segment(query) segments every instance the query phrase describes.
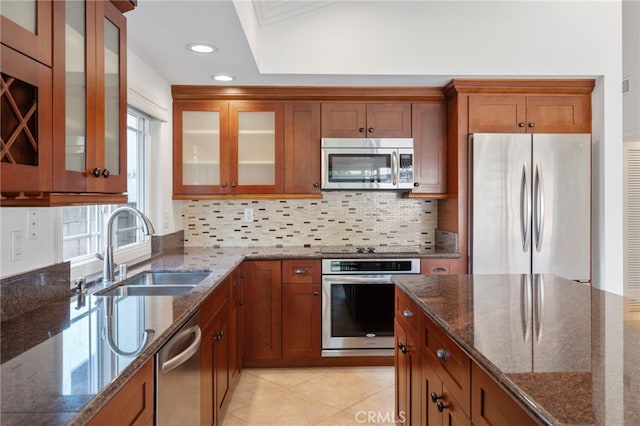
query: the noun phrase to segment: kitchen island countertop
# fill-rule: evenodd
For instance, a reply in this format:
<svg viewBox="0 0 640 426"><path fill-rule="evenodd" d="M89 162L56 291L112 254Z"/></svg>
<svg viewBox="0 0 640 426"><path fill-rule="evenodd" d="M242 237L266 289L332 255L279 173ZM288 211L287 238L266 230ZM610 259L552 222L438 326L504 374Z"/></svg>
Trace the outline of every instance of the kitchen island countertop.
<svg viewBox="0 0 640 426"><path fill-rule="evenodd" d="M422 276L394 276L394 282L483 369L487 372L532 415L544 424L610 425L640 425L640 302L551 275L442 275Z"/></svg>
<svg viewBox="0 0 640 426"><path fill-rule="evenodd" d="M2 322L0 338L1 405L2 409L0 423L4 425L19 424L76 425L85 424L122 386L134 373L158 351L171 335L195 313L198 307L221 281L244 260L319 259L323 257L342 258L365 258L398 257L392 253L356 254L348 250L336 253L321 247L310 248L290 247L256 247L252 248L182 248L169 251L131 269L129 276L145 270L198 270L211 272L209 276L188 293L178 296L128 297L118 300L95 296L93 293L104 288L100 284L89 287L89 293L84 299L77 296L50 303ZM114 303L119 316L111 326L117 336L120 351L137 353L133 356L118 355L103 337L108 303ZM433 258L458 258L460 254L428 249L420 249L404 257ZM139 348L146 328L155 330L144 348Z"/></svg>

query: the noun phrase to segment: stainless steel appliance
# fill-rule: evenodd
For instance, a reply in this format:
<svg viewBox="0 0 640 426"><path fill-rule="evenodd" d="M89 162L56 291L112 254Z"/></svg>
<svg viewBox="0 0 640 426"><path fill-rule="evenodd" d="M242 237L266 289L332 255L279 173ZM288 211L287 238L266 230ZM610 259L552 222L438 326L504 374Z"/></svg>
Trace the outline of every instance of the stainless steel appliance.
<svg viewBox="0 0 640 426"><path fill-rule="evenodd" d="M163 347L156 356L156 425L200 425L200 353L201 331L199 325L199 310Z"/></svg>
<svg viewBox="0 0 640 426"><path fill-rule="evenodd" d="M391 280L391 275L420 273L420 259L402 258L398 259L322 259L322 357L335 356L392 355L394 342L394 285Z"/></svg>
<svg viewBox="0 0 640 426"><path fill-rule="evenodd" d="M381 139L363 138L322 138L321 144L322 156L322 189L407 189L413 187L413 163L414 159L413 144L413 138L385 138Z"/></svg>
<svg viewBox="0 0 640 426"><path fill-rule="evenodd" d="M591 140L588 134L471 134L469 142L469 171L470 251L470 271L475 274L530 273L549 273L573 280L590 281L590 240Z"/></svg>

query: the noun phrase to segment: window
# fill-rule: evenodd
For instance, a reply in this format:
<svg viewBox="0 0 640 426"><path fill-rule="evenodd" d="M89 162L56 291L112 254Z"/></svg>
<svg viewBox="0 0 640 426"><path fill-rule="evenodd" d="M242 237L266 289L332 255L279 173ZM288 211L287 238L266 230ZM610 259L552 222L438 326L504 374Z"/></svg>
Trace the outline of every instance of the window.
<svg viewBox="0 0 640 426"><path fill-rule="evenodd" d="M104 228L107 217L119 206L115 205L93 205L91 206L75 206L62 208L62 248L63 260L70 260L73 265L84 262L95 262L95 253L104 251ZM149 117L129 108L127 116L127 175L128 205L146 212L147 189L146 174L146 147L148 139ZM135 215L125 211L117 217L114 223L114 248L118 257L117 250L126 249L132 249L142 246L150 246L143 233L140 224ZM130 257L140 257L139 249L136 254Z"/></svg>

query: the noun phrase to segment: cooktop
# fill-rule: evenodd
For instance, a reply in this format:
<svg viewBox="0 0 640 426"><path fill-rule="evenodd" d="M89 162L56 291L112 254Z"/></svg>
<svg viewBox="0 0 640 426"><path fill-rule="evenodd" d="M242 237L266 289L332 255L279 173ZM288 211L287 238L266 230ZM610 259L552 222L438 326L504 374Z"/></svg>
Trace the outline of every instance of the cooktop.
<svg viewBox="0 0 640 426"><path fill-rule="evenodd" d="M367 246L363 245L361 246L325 246L320 248L320 252L323 254L417 254L420 250L420 246Z"/></svg>

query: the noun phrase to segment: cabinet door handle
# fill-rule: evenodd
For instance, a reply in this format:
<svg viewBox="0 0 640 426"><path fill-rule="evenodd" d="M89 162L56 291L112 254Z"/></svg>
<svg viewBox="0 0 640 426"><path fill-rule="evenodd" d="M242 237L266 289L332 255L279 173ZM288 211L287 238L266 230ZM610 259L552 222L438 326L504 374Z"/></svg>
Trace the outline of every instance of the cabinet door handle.
<svg viewBox="0 0 640 426"><path fill-rule="evenodd" d="M441 348L436 351L436 356L439 360L443 361L447 361L450 355L449 352L444 349Z"/></svg>
<svg viewBox="0 0 640 426"><path fill-rule="evenodd" d="M414 182L413 185L415 187L419 187L420 185L420 183L418 182Z"/></svg>
<svg viewBox="0 0 640 426"><path fill-rule="evenodd" d="M518 125L518 127L522 127L521 128L525 127L525 123L523 122L519 122Z"/></svg>
<svg viewBox="0 0 640 426"><path fill-rule="evenodd" d="M245 278L245 274L243 273L242 272L240 276L243 280Z"/></svg>
<svg viewBox="0 0 640 426"><path fill-rule="evenodd" d="M315 290L314 289L313 294L314 296L318 296L319 295L319 291Z"/></svg>
<svg viewBox="0 0 640 426"><path fill-rule="evenodd" d="M374 128L370 127L372 128L368 128L368 132L371 133L375 132L374 131Z"/></svg>
<svg viewBox="0 0 640 426"><path fill-rule="evenodd" d="M234 279L233 281L232 279L232 286L235 287L238 285L238 281Z"/></svg>
<svg viewBox="0 0 640 426"><path fill-rule="evenodd" d="M318 188L320 186L318 182L314 182L313 185L313 187Z"/></svg>
<svg viewBox="0 0 640 426"><path fill-rule="evenodd" d="M406 346L402 343L398 343L398 348L403 354L407 354L408 352L408 350Z"/></svg>
<svg viewBox="0 0 640 426"><path fill-rule="evenodd" d="M433 269L433 272L439 273L446 272L446 269L442 267L437 267Z"/></svg>
<svg viewBox="0 0 640 426"><path fill-rule="evenodd" d="M361 133L364 133L365 132L365 128L360 128L357 130Z"/></svg>
<svg viewBox="0 0 640 426"><path fill-rule="evenodd" d="M301 268L298 268L294 270L294 274L299 275L307 275L308 273L309 272L305 269Z"/></svg>
<svg viewBox="0 0 640 426"><path fill-rule="evenodd" d="M110 171L108 169L104 169L102 172L102 175L105 179L109 177L110 175Z"/></svg>
<svg viewBox="0 0 640 426"><path fill-rule="evenodd" d="M432 402L435 403L440 399L442 398L442 395L437 395L437 393L436 392L432 392L430 395Z"/></svg>
<svg viewBox="0 0 640 426"><path fill-rule="evenodd" d="M223 188L226 188L227 187L227 183L225 182L221 182L220 186Z"/></svg>
<svg viewBox="0 0 640 426"><path fill-rule="evenodd" d="M231 185L232 188L234 188L238 185L234 182L232 182Z"/></svg>
<svg viewBox="0 0 640 426"><path fill-rule="evenodd" d="M101 176L102 170L99 168L95 168L91 170L90 173L93 177L97 177L96 178Z"/></svg>
<svg viewBox="0 0 640 426"><path fill-rule="evenodd" d="M243 300L238 300L237 304L241 306L245 303L244 302Z"/></svg>
<svg viewBox="0 0 640 426"><path fill-rule="evenodd" d="M411 311L406 308L402 311L402 316L409 318L413 316L414 315Z"/></svg>
<svg viewBox="0 0 640 426"><path fill-rule="evenodd" d="M535 127L535 123L531 122L527 125L531 128Z"/></svg>
<svg viewBox="0 0 640 426"><path fill-rule="evenodd" d="M438 411L442 413L447 406L441 401L438 401L436 404Z"/></svg>

